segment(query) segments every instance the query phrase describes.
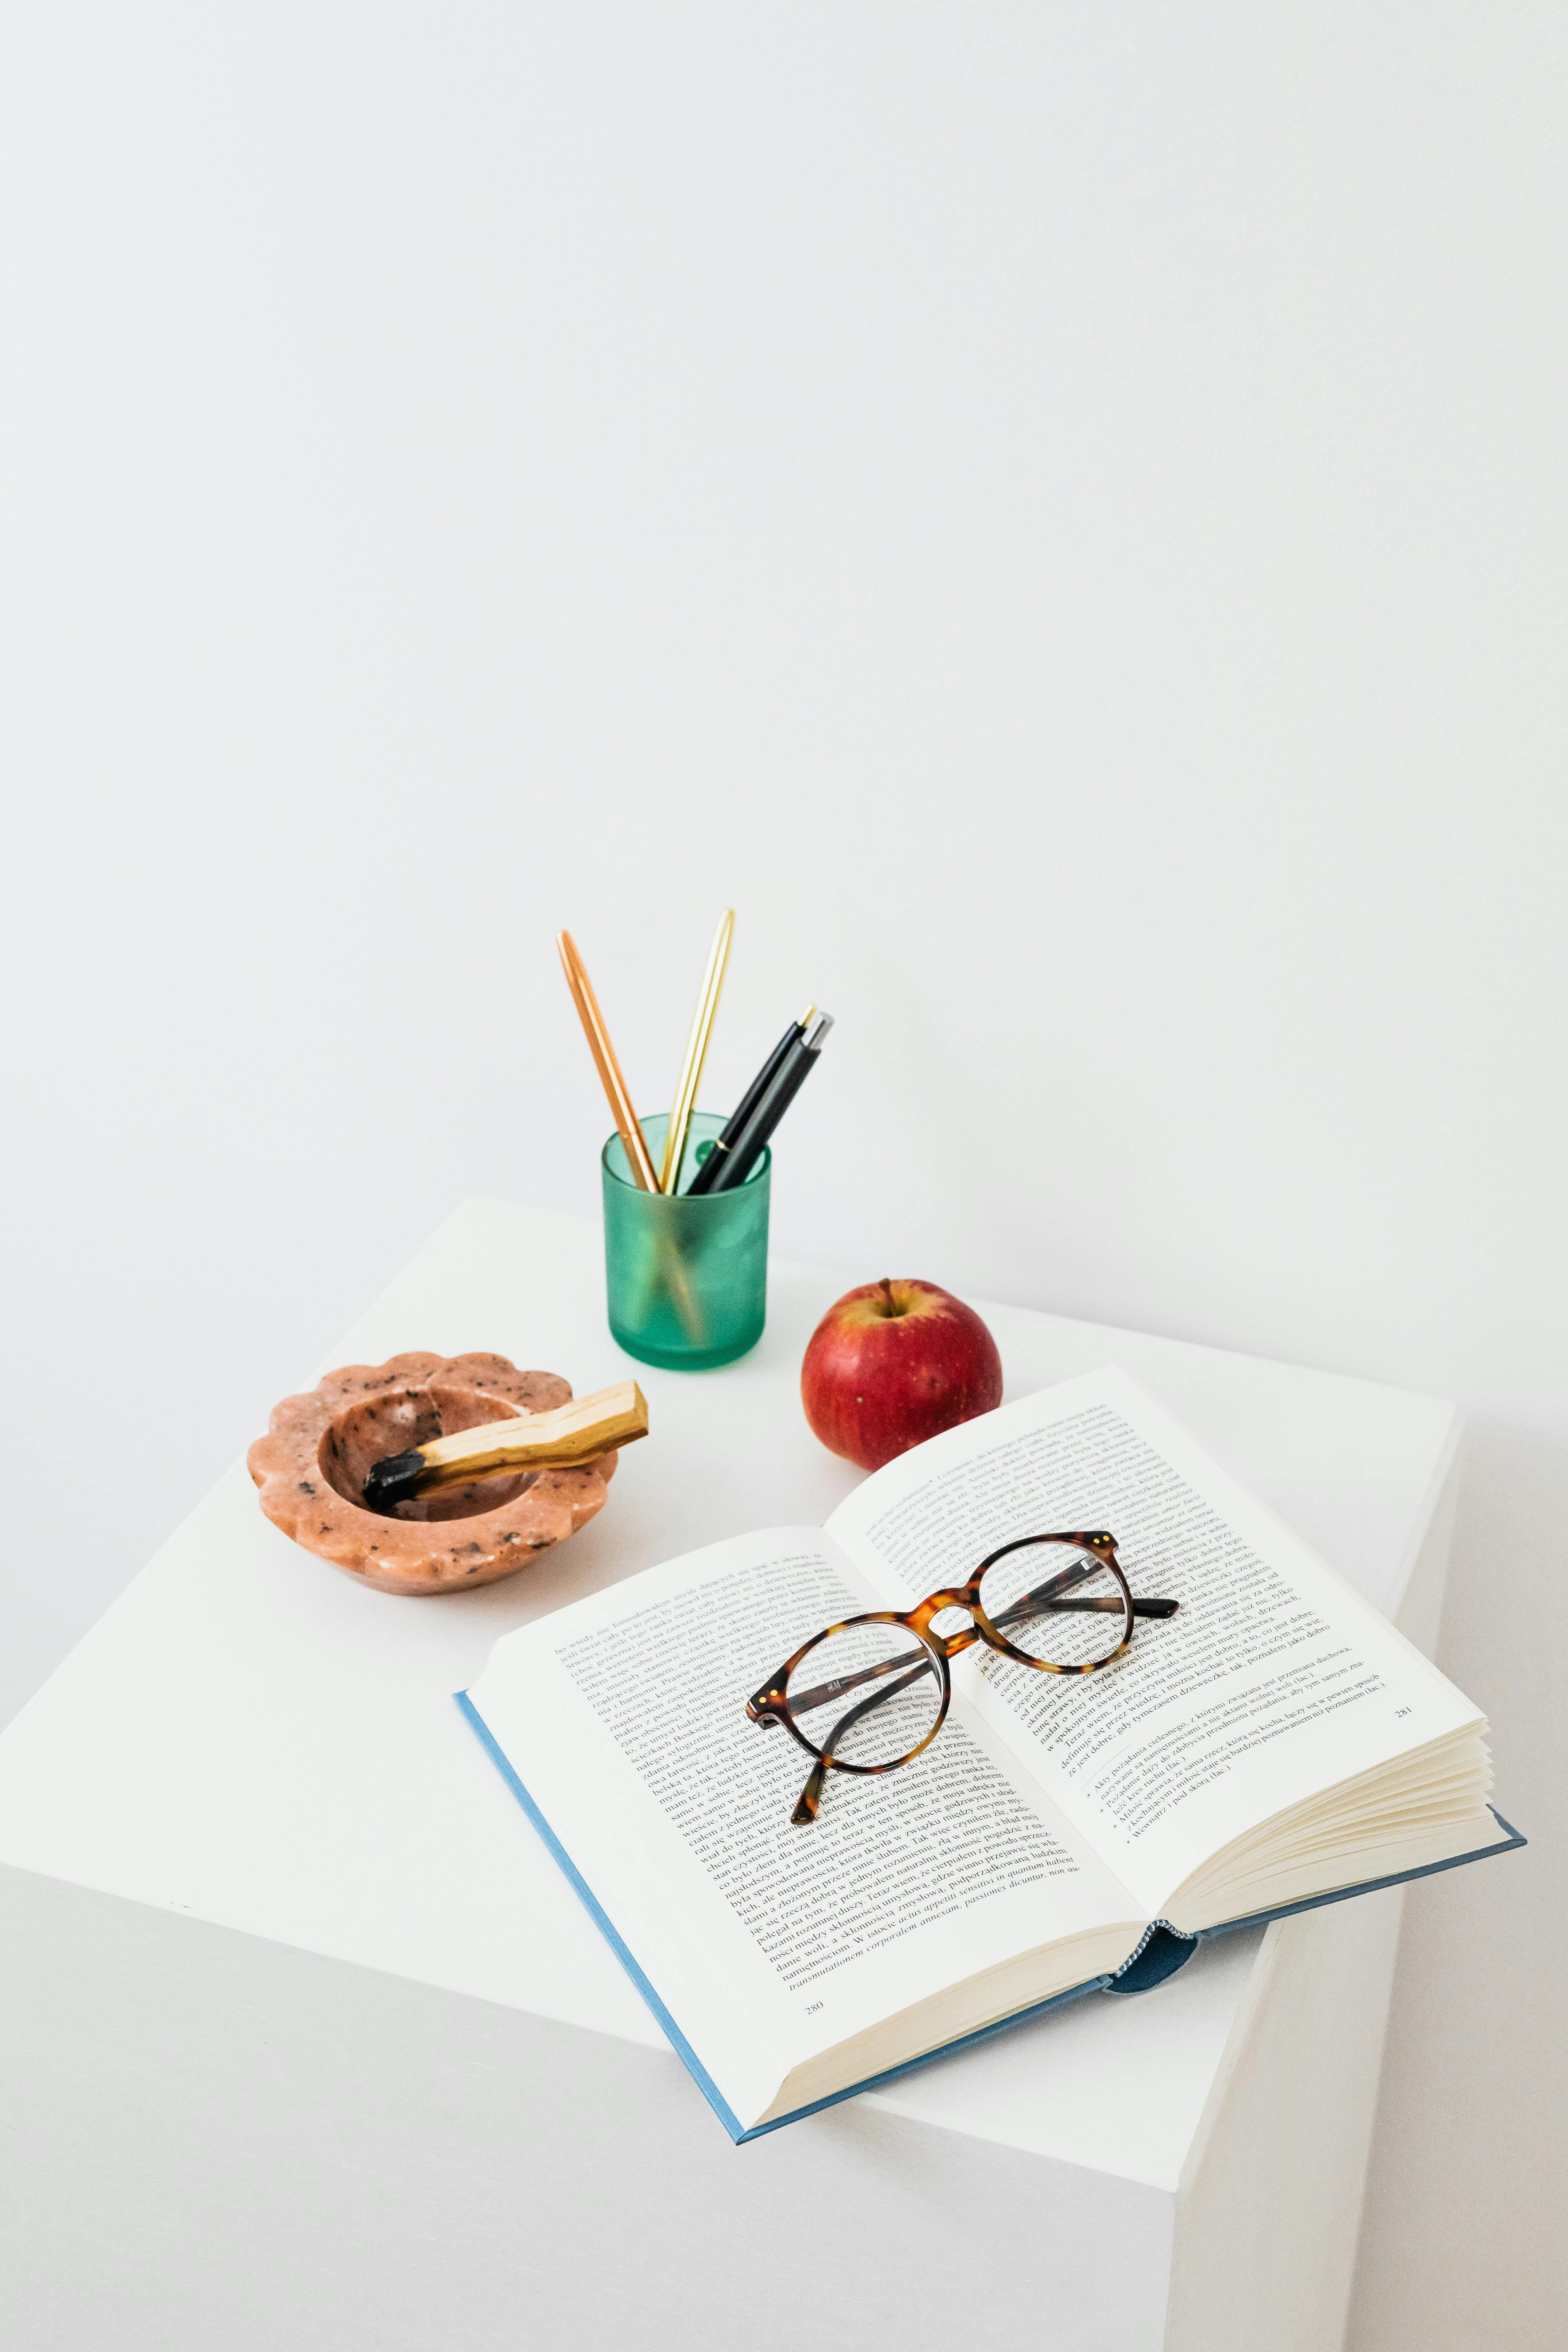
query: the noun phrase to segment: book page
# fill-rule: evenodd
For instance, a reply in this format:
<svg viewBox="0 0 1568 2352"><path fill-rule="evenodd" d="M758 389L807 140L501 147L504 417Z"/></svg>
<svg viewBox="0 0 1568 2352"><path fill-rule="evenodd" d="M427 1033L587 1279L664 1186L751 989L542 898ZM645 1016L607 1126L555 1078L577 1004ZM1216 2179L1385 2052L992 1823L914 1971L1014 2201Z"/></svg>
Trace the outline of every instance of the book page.
<svg viewBox="0 0 1568 2352"><path fill-rule="evenodd" d="M1477 1710L1394 1630L1223 1471L1124 1374L1110 1370L1071 1381L963 1424L885 1467L838 1506L827 1528L898 1607L972 1578L985 1554L1023 1534L1102 1528L1113 1533L1132 1594L1178 1600L1174 1619L1138 1622L1127 1654L1091 1675L1041 1674L979 1645L953 1663L954 1679L1152 1915L1211 1854L1282 1811L1360 1773L1481 1720Z"/></svg>
<svg viewBox="0 0 1568 2352"><path fill-rule="evenodd" d="M790 2067L968 1977L1038 1946L1116 1924L1109 1958L1068 1971L1066 1984L1121 1959L1139 1932L1129 1897L989 1730L952 1720L915 1761L883 1776L830 1774L816 1823L799 1828L789 1818L814 1760L783 1727L764 1731L745 1717L745 1699L811 1634L877 1602L839 1552L817 1529L787 1529L722 1543L587 1599L501 1641L469 1697L678 2025L734 2103L755 2098L759 2115Z"/></svg>

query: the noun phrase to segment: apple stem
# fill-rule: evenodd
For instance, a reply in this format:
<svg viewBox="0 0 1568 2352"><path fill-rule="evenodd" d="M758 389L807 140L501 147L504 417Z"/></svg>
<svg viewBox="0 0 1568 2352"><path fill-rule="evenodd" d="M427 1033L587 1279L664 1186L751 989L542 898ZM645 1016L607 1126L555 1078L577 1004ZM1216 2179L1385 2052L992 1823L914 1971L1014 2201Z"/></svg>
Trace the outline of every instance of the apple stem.
<svg viewBox="0 0 1568 2352"><path fill-rule="evenodd" d="M900 1311L893 1294L889 1278L882 1277L878 1286L884 1298L888 1318L897 1318Z"/></svg>

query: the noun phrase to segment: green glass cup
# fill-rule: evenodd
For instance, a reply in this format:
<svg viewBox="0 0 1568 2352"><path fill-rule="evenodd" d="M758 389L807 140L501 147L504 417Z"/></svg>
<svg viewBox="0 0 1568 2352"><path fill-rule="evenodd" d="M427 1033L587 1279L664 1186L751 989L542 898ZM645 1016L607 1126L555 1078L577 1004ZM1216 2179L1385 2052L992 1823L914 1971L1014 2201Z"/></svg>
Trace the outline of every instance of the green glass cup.
<svg viewBox="0 0 1568 2352"><path fill-rule="evenodd" d="M637 1185L619 1134L612 1134L601 1153L607 1306L610 1328L619 1346L640 1361L668 1369L699 1370L731 1362L753 1346L763 1332L765 1318L771 1153L765 1149L743 1183L729 1191L691 1197L647 1192ZM696 1111L691 1118L685 1165L688 1182L701 1145L720 1134L722 1116ZM656 1171L661 1166L668 1117L658 1114L640 1122Z"/></svg>

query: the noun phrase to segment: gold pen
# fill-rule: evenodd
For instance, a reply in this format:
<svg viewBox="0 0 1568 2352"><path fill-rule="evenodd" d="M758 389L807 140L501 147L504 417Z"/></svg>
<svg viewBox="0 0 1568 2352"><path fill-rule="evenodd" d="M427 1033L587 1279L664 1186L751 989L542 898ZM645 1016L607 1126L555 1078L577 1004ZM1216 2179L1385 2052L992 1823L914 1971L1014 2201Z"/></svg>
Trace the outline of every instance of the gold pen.
<svg viewBox="0 0 1568 2352"><path fill-rule="evenodd" d="M735 919L733 908L725 910L715 931L703 977L668 1125L659 1189L668 1194L678 1191L691 1117L722 985Z"/></svg>

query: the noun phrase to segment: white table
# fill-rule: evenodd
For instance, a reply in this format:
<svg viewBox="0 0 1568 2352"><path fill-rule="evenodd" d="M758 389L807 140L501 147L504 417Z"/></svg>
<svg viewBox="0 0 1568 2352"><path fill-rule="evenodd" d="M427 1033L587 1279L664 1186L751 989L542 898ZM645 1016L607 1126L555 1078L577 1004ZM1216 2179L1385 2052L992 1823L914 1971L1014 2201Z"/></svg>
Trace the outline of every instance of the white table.
<svg viewBox="0 0 1568 2352"><path fill-rule="evenodd" d="M580 1593L724 1534L824 1516L857 1476L809 1436L795 1387L805 1337L847 1276L774 1262L765 1338L741 1364L696 1378L640 1370L655 1435L626 1455L601 1518L509 1583L426 1601L363 1591L268 1526L241 1465L225 1478L0 1739L0 2342L33 2352L497 2352L519 2346L700 2352L722 2346L1046 2347L1057 2352L1337 2346L1349 2289L1401 1900L1390 1892L1208 1945L1168 1984L1140 1999L1094 1997L879 2093L733 2150L450 1701L501 1633ZM1458 1415L1447 1402L1202 1349L985 1304L1014 1394L1116 1360L1425 1647L1436 1634L1452 1512ZM402 1348L494 1348L593 1389L627 1373L605 1327L596 1226L479 1201L445 1224L331 1357L375 1362Z"/></svg>

